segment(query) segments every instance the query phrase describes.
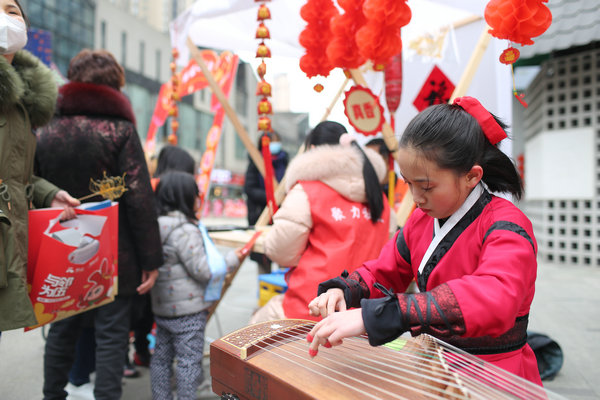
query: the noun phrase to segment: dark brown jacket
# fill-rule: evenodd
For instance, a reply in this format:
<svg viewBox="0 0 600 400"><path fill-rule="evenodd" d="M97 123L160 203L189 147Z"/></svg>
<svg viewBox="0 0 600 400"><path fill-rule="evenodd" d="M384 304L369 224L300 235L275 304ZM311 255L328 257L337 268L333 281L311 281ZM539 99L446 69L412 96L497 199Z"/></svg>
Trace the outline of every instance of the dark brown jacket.
<svg viewBox="0 0 600 400"><path fill-rule="evenodd" d="M129 101L121 92L104 85L70 82L60 88L57 106L57 116L46 126L37 132L36 170L38 174L78 198L89 194L90 179L102 179L105 172L107 176L124 176L127 190L119 200L119 295L134 295L136 286L141 283L141 270L156 270L162 263L162 253L154 197L142 147L135 126L135 118ZM99 201L103 199L98 196L88 201Z"/></svg>

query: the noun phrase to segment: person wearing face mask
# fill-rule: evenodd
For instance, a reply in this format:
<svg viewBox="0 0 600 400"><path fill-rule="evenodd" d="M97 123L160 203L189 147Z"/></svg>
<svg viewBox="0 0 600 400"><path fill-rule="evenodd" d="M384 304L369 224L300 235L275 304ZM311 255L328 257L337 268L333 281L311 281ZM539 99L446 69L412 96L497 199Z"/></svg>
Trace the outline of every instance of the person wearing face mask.
<svg viewBox="0 0 600 400"><path fill-rule="evenodd" d="M37 324L28 293L26 279L28 244L28 210L32 207L66 207L64 218L74 217L73 207L80 203L65 191L34 175L33 170L36 139L33 130L49 122L53 114L57 93L56 85L51 71L38 59L23 49L27 41L27 19L18 0L0 0L0 276L0 331L15 329Z"/></svg>
<svg viewBox="0 0 600 400"><path fill-rule="evenodd" d="M244 192L247 197L247 208L248 212L247 217L249 226L254 225L257 221L267 204L264 179L250 158L248 167L245 175ZM288 153L282 149L281 139L278 133L272 131L269 135L270 141L269 149L271 153L273 171L277 182L280 182L286 170L289 160ZM259 274L271 273L271 262L264 254L252 252L249 257L259 265ZM259 151L262 151L262 144L261 137L259 137L257 145Z"/></svg>

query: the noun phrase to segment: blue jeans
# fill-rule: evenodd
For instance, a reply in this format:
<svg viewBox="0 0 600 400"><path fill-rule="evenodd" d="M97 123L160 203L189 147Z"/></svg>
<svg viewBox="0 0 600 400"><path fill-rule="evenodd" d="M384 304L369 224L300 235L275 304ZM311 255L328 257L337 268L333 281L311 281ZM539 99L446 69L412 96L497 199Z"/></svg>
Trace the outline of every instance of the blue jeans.
<svg viewBox="0 0 600 400"><path fill-rule="evenodd" d="M96 351L96 377L94 395L96 400L117 400L121 398L124 361L127 353L130 323L131 303L131 297L123 297L117 296L115 301L88 312L93 313L95 329ZM43 388L44 400L66 400L67 393L64 389L67 384L69 373L75 358L75 350L78 339L84 326L85 314L79 314L52 324L48 333L44 357L44 381Z"/></svg>

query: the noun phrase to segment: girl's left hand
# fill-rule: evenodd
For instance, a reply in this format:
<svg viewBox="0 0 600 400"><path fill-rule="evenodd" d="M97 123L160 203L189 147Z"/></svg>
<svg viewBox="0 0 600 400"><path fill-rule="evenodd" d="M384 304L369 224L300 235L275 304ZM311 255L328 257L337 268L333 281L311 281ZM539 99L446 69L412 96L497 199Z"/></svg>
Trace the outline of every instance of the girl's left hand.
<svg viewBox="0 0 600 400"><path fill-rule="evenodd" d="M312 358L317 355L319 344L328 347L342 344L344 338L358 336L366 333L362 316L362 309L358 308L331 314L316 324L307 336L307 340L310 344L309 349L309 354Z"/></svg>

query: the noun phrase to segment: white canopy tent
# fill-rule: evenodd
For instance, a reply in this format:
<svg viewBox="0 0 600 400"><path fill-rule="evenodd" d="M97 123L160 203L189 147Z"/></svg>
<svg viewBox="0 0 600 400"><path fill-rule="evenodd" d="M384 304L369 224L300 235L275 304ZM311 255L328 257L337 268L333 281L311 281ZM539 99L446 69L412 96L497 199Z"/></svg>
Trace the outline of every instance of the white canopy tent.
<svg viewBox="0 0 600 400"><path fill-rule="evenodd" d="M413 39L427 35L434 35L442 29L447 29L466 18L476 16L482 17L487 0L408 0L412 15L410 23L402 28L404 69L402 101L396 115L396 135L400 135L406 124L417 112L412 102L434 65L438 66L455 84L459 81L486 25L483 18L455 30L450 29L445 38L444 50L441 58L424 58L411 52L408 45ZM300 8L305 4L306 0L273 0L266 3L273 18L265 22L272 36L266 42L272 52L273 57L267 60L267 81L274 83L273 77L282 74L287 75L290 86L290 111L309 112L312 126L317 123L345 78L339 69L333 70L328 78L317 77L309 80L298 67L298 60L305 51L298 42L298 36L307 23L300 17ZM188 37L198 46L233 51L245 61L256 67L260 61L254 57L259 40L254 38L257 25L256 17L259 4L253 0L198 0L171 24L171 43L180 53L179 64L186 64L189 57L186 41ZM480 99L483 104L509 124L511 120L512 86L509 67L499 63L498 57L507 44L503 41L493 39L484 54L479 67L475 71L467 93ZM383 95L383 72L370 72L366 77L369 86L374 93L382 96L381 103L385 106ZM343 105L338 101L329 118L340 122L350 128L343 112ZM325 86L324 92L316 93L312 88L317 81Z"/></svg>

